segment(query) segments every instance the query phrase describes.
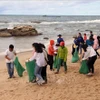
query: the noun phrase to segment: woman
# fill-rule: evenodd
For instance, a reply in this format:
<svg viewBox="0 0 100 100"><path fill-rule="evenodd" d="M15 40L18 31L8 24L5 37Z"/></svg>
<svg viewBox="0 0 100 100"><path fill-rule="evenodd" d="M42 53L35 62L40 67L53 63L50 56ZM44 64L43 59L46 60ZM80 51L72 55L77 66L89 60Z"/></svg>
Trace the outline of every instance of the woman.
<svg viewBox="0 0 100 100"><path fill-rule="evenodd" d="M45 83L45 82L42 77L41 74L42 68L46 66L47 64L45 60L44 54L42 49L40 45L38 43L34 43L32 44L34 51L35 51L33 56L28 60L30 61L35 60L36 61L35 72L34 73L36 77L36 80L38 84L42 84Z"/></svg>
<svg viewBox="0 0 100 100"><path fill-rule="evenodd" d="M87 60L87 64L89 71L88 75L93 75L94 71L94 64L97 58L96 52L95 51L92 46L89 45L91 44L86 44L87 46L85 51L84 56L82 60Z"/></svg>

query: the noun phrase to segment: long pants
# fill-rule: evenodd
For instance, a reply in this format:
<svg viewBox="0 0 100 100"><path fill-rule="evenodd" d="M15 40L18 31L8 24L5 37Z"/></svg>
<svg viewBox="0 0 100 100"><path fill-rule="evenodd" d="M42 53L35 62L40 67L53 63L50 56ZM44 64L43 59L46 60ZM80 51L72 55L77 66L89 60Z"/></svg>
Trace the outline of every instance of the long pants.
<svg viewBox="0 0 100 100"><path fill-rule="evenodd" d="M93 56L92 58L91 56L87 62L88 67L89 71L90 72L94 73L94 64L97 58L97 56Z"/></svg>
<svg viewBox="0 0 100 100"><path fill-rule="evenodd" d="M6 63L8 72L10 78L12 78L12 77L14 74L14 63L13 62L11 63Z"/></svg>
<svg viewBox="0 0 100 100"><path fill-rule="evenodd" d="M72 45L72 55L74 55L75 49ZM77 51L79 51L79 47L77 47Z"/></svg>
<svg viewBox="0 0 100 100"><path fill-rule="evenodd" d="M97 51L97 49L95 49L97 55L100 56L100 55Z"/></svg>
<svg viewBox="0 0 100 100"><path fill-rule="evenodd" d="M35 73L36 78L39 78L37 79L42 81L43 79L41 75L42 69L44 67L40 67L36 64L35 70L34 75Z"/></svg>
<svg viewBox="0 0 100 100"><path fill-rule="evenodd" d="M62 63L64 63L65 72L66 70L67 72L67 67L66 62L64 62L64 59L62 59L58 58L58 64L57 69L58 73L60 69Z"/></svg>
<svg viewBox="0 0 100 100"><path fill-rule="evenodd" d="M52 55L48 55L49 64L50 66L50 70L54 69L53 68L53 56Z"/></svg>
<svg viewBox="0 0 100 100"><path fill-rule="evenodd" d="M47 64L46 66L42 68L41 77L42 75L42 77L45 81L46 83L47 81L47 70L46 72L47 68Z"/></svg>

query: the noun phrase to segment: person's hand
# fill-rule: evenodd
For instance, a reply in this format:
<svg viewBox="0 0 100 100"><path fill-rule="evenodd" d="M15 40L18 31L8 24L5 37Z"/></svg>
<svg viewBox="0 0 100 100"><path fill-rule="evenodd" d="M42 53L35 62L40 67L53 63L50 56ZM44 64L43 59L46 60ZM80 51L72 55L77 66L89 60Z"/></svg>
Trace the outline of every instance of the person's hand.
<svg viewBox="0 0 100 100"><path fill-rule="evenodd" d="M29 62L29 60L29 59L25 61L28 62Z"/></svg>

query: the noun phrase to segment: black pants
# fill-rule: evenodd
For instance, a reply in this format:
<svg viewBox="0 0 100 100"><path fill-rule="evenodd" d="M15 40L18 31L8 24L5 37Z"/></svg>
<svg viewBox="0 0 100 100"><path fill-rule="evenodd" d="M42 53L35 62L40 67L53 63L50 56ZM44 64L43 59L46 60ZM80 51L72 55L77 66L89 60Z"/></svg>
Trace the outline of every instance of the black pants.
<svg viewBox="0 0 100 100"><path fill-rule="evenodd" d="M75 49L72 44L72 55L74 55ZM79 47L78 45L77 50L79 53Z"/></svg>
<svg viewBox="0 0 100 100"><path fill-rule="evenodd" d="M100 56L100 55L97 51L97 49L95 49L97 55Z"/></svg>
<svg viewBox="0 0 100 100"><path fill-rule="evenodd" d="M47 68L47 64L46 66L42 68L42 70L41 75L43 79L47 82L47 70L46 72Z"/></svg>
<svg viewBox="0 0 100 100"><path fill-rule="evenodd" d="M48 60L49 60L48 64L50 65L50 70L54 69L53 68L53 56L52 55L48 55Z"/></svg>
<svg viewBox="0 0 100 100"><path fill-rule="evenodd" d="M94 73L94 64L97 58L97 56L93 56L92 58L91 56L87 62L88 67L89 71L90 72Z"/></svg>

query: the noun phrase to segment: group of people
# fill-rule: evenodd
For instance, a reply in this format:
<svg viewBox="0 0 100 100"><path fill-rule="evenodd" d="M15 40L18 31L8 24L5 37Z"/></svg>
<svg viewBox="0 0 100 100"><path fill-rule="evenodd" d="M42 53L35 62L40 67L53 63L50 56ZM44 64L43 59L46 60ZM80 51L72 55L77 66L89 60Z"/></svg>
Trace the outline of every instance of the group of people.
<svg viewBox="0 0 100 100"><path fill-rule="evenodd" d="M67 70L67 60L68 50L66 46L65 45L64 39L62 37L60 33L58 36L57 42L56 45L54 40L50 40L50 42L48 48L46 49L45 45L40 43L34 43L32 44L33 50L33 55L29 60L28 58L27 63L28 61L32 61L34 60L36 64L34 73L36 78L33 81L32 79L33 84L35 82L43 84L47 83L47 73L46 68L47 70L47 65L51 66L50 67L50 70L53 71L54 69L53 65L54 63L54 58L57 58L56 70L55 74L58 74L61 66L64 66L65 72L66 74ZM81 51L78 53L82 54L82 48L84 51L82 60L87 60L88 70L89 68L89 74L92 73L94 73L94 64L97 58L97 54L100 57L99 53L97 52L99 45L98 47L98 43L96 35L92 35L94 34L91 32L90 32L91 34L88 40L86 34L84 34L84 39L81 34L82 33L77 34L79 35L77 36L72 37L74 38L74 43L72 47L72 55L74 55L75 50L77 47L77 51ZM7 49L5 55L6 61L9 77L10 78L14 78L14 65L13 60L14 62L14 56L16 56L16 53L14 49L14 45L13 47L12 43L9 47L9 49Z"/></svg>
<svg viewBox="0 0 100 100"><path fill-rule="evenodd" d="M74 54L75 50L76 48L77 50L82 56L82 60L86 60L89 72L87 75L93 75L94 73L94 64L97 58L97 56L100 57L100 55L97 51L99 48L99 36L94 35L92 31L90 31L90 35L88 39L86 34L85 33L83 38L80 32L78 35L79 36L76 36L72 37L74 38L74 43L72 47L72 56ZM82 54L82 49L84 51Z"/></svg>

